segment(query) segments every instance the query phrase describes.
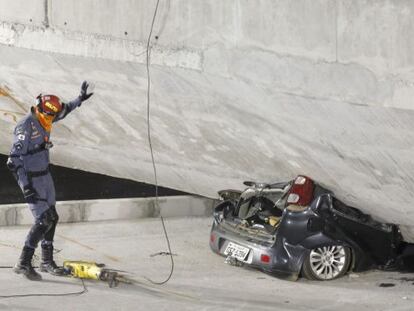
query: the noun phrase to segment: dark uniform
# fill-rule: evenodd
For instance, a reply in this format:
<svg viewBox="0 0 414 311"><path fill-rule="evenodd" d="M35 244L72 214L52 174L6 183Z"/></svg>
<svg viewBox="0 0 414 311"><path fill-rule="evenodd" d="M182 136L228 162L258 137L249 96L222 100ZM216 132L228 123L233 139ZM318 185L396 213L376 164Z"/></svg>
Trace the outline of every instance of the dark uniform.
<svg viewBox="0 0 414 311"><path fill-rule="evenodd" d="M56 202L55 195L55 187L49 169L49 150L53 145L50 139L50 132L46 131L41 124L36 114L35 108L31 107L31 112L22 119L17 125L14 131L14 141L7 164L15 177L23 193L31 211L34 217L34 223L27 236L20 261L20 264L16 265L15 272L20 273L24 273L29 279L34 280L41 279L40 275L35 272L31 265L31 260L35 249L41 240L42 252L42 258L41 271L45 271L54 274L62 274L62 268L58 267L53 260L53 242L56 226L59 219L55 206ZM84 82L82 86L81 95L76 99L68 103L63 103L59 112L54 116L53 123L57 122L63 119L92 94L86 94L88 84Z"/></svg>
<svg viewBox="0 0 414 311"><path fill-rule="evenodd" d="M49 172L49 150L52 146L50 139L50 133L43 129L35 115L32 107L31 112L22 119L17 125L14 132L14 142L10 154L8 165L12 169L16 175L18 183L24 194L26 194L28 188L32 187L38 195L28 199L29 207L35 219L35 228L29 232L26 240L25 245L32 248L36 248L39 241L43 236L40 234L45 228L38 228L47 217L56 218L51 221L57 222L58 217L55 208L56 201L54 184L51 176ZM77 99L64 105L64 108L55 118L53 122L57 122L63 119L73 110L80 105L81 101ZM55 224L52 225L43 239L42 243L52 243Z"/></svg>

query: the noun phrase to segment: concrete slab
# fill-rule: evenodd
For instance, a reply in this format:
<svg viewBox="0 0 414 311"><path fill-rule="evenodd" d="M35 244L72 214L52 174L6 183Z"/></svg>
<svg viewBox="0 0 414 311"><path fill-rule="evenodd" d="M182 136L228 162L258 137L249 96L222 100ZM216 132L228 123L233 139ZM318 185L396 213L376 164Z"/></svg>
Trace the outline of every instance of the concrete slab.
<svg viewBox="0 0 414 311"><path fill-rule="evenodd" d="M288 180L299 174L306 174L327 185L341 199L380 220L402 225L405 239L414 242L414 214L411 207L414 197L414 107L411 100L414 93L414 76L412 72L413 4L409 1L361 1L356 4L340 0L328 1L300 0L222 1L162 1L152 40L152 96L151 115L152 137L161 185L210 197L223 188L241 188L244 179L268 181ZM119 1L107 0L104 7L94 0L76 1L33 1L36 10L46 9L47 27L1 16L13 16L20 1L0 16L0 88L0 132L0 152L7 154L10 148L10 136L16 121L27 111L35 96L42 92L53 92L68 100L77 95L80 81L88 79L96 83L95 96L54 130L52 138L56 146L52 152L52 161L57 164L150 183L154 181L146 133L146 93L145 42L156 1L125 1L121 7Z"/></svg>
<svg viewBox="0 0 414 311"><path fill-rule="evenodd" d="M354 309L363 310L412 310L414 298L412 274L387 273L376 271L347 276L341 279L329 282L312 282L301 279L297 282L283 281L254 270L233 267L225 264L223 258L211 252L208 245L209 232L212 218L200 218L166 219L166 225L170 239L175 262L175 271L171 280L164 286L151 285L144 277L148 277L156 281L162 281L169 275L170 259L165 256L150 256L161 251L166 251L166 245L160 222L156 219L112 222L72 224L63 224L57 227L56 246L60 251L56 256L59 262L66 259L75 260L90 260L106 263L108 267L129 271L140 282L134 286L122 285L111 289L104 283L85 281L88 291L85 295L74 297L36 297L13 299L0 299L0 308L10 310L56 310L56 305L61 310L144 310L148 309L167 310L346 310ZM6 269L0 269L0 295L36 293L64 293L82 290L80 280L55 277L43 274L44 281L37 283L30 282ZM19 248L29 227L14 227L0 228L0 246L1 254L0 265L13 265L19 255ZM393 284L393 287L379 287L383 283Z"/></svg>
<svg viewBox="0 0 414 311"><path fill-rule="evenodd" d="M212 197L216 197L216 191L225 188L242 188L242 181L249 179L272 181L288 180L299 174L306 174L325 184L347 203L354 205L382 221L402 224L406 239L413 239L411 203L414 199L413 165L414 127L412 110L393 109L379 106L360 105L266 90L260 85L213 76L203 77L200 73L177 69L173 72L164 68L158 67L153 69L154 88L152 112L153 132L153 143L159 176L160 185ZM51 57L38 52L5 47L0 47L0 55L7 61L1 65L3 78L12 89L0 99L11 112L1 114L0 131L10 134L0 136L0 152L8 153L15 120L30 107L31 97L43 90L62 94L63 99L69 99L76 95L79 81L86 77L96 82L96 96L55 127L52 137L55 147L51 152L52 163L152 183L153 173L145 130L145 84L142 79L145 69L142 65L58 55ZM26 72L36 71L41 80L25 83ZM47 74L41 68L48 68Z"/></svg>
<svg viewBox="0 0 414 311"><path fill-rule="evenodd" d="M174 196L170 197L159 197L157 206L155 198L110 199L104 200L62 201L57 203L56 207L60 217L59 221L63 223L111 220L134 219L159 216L168 217L201 216L207 216L212 214L215 201L211 199L195 196ZM27 205L25 204L5 204L0 206L0 226L11 226L29 224L33 224L33 217Z"/></svg>

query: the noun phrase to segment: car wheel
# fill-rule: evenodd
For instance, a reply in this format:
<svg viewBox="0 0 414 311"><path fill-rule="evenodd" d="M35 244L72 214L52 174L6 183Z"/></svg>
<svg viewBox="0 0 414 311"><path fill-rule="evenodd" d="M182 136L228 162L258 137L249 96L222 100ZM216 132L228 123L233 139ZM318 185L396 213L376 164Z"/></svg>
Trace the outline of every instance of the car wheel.
<svg viewBox="0 0 414 311"><path fill-rule="evenodd" d="M310 251L309 255L305 259L302 270L303 275L307 278L313 280L332 280L343 276L348 270L351 260L351 253L350 248L339 245L335 245L333 246L328 246L316 248Z"/></svg>

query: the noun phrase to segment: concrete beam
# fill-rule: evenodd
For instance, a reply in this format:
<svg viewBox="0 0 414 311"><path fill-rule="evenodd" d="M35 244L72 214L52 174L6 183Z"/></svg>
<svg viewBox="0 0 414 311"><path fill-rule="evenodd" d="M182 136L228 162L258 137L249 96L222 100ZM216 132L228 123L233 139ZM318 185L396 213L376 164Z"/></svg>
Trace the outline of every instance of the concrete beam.
<svg viewBox="0 0 414 311"><path fill-rule="evenodd" d="M369 68L378 73L385 74L389 73L398 74L405 74L413 70L414 66L414 56L412 52L414 44L414 39L411 35L414 31L414 22L412 18L414 11L414 3L408 0L398 1L387 0L385 1L365 0L352 2L344 0L338 0L338 57L340 62L357 62Z"/></svg>
<svg viewBox="0 0 414 311"><path fill-rule="evenodd" d="M408 1L367 1L262 0L200 1L162 1L152 40L152 81L151 122L154 147L161 185L211 197L221 188L240 188L244 178L268 181L287 180L299 173L307 174L331 188L338 197L383 221L404 225L406 238L414 241L412 203L414 199L414 107L411 100L414 93L412 50L414 23L410 18L414 5ZM57 164L152 183L153 177L146 133L146 91L145 44L156 1L104 1L55 1L47 2L47 12L43 17L49 23L32 25L23 18L7 18L16 14L15 8L6 13L0 26L0 95L0 131L8 134L0 136L0 152L7 153L10 147L10 136L17 119L28 110L35 96L41 92L53 92L67 101L77 95L80 81L88 79L96 83L95 97L54 129L53 140L58 148L52 151L52 161ZM45 7L45 2L33 2L35 11Z"/></svg>
<svg viewBox="0 0 414 311"><path fill-rule="evenodd" d="M21 0L15 0L11 1L5 0L0 0L0 21L14 23L18 23L26 25L35 25L40 26L45 25L46 14L47 10L47 1L43 0L33 0L29 1Z"/></svg>

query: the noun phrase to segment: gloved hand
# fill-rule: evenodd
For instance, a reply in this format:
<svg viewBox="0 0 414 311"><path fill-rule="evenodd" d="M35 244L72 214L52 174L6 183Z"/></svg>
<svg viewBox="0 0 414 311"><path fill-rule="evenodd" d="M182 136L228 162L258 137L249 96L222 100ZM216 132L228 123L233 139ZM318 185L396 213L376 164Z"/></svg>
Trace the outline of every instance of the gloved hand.
<svg viewBox="0 0 414 311"><path fill-rule="evenodd" d="M6 165L12 174L15 179L18 180L17 171L18 166L17 168L16 166L11 159L12 158L8 158L7 163L6 161Z"/></svg>
<svg viewBox="0 0 414 311"><path fill-rule="evenodd" d="M35 203L37 198L37 193L35 189L34 189L32 185L26 185L28 186L24 186L23 190L24 198L25 198L27 203Z"/></svg>
<svg viewBox="0 0 414 311"><path fill-rule="evenodd" d="M6 164L8 168L11 172L15 172L16 171L16 167L12 160L10 159L12 158L8 158L7 162L6 163Z"/></svg>
<svg viewBox="0 0 414 311"><path fill-rule="evenodd" d="M81 86L81 90L80 93L79 98L81 102L81 103L86 100L90 98L93 94L94 93L87 93L87 88L88 90L89 84L86 82L88 81L84 81Z"/></svg>

